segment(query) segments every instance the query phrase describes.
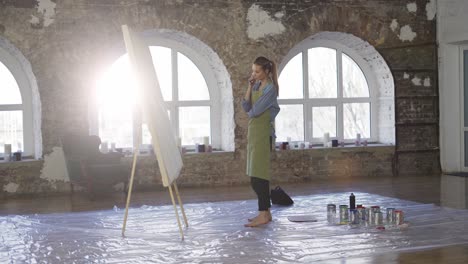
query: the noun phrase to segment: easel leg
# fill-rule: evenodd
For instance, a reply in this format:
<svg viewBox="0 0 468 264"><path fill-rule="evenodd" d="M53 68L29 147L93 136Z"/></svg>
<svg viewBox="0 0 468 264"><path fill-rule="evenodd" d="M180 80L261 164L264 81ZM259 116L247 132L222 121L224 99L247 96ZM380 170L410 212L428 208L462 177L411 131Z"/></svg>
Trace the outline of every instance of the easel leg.
<svg viewBox="0 0 468 264"><path fill-rule="evenodd" d="M125 212L123 225L122 230L122 236L124 236L126 225L128 215L128 211L131 198L131 193L132 191L134 178L136 167L137 156L139 151L139 147L136 147L135 151L134 152L132 169L131 174L130 181L128 189L127 197L126 206Z"/></svg>
<svg viewBox="0 0 468 264"><path fill-rule="evenodd" d="M178 200L179 206L180 206L183 217L184 218L185 226L188 227L188 223L184 208L180 197L177 185L175 181L173 182L176 195Z"/></svg>
<svg viewBox="0 0 468 264"><path fill-rule="evenodd" d="M179 229L181 236L182 240L184 240L184 236L183 233L179 216L175 201L172 190L172 185L170 185L168 186L171 198L175 212L179 228Z"/></svg>

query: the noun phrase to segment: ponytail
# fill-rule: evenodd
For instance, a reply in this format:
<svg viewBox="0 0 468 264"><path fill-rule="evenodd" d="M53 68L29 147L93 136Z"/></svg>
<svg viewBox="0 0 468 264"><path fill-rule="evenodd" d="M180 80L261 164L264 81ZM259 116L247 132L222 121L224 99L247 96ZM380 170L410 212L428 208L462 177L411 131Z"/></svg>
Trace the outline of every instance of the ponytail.
<svg viewBox="0 0 468 264"><path fill-rule="evenodd" d="M279 90L278 75L277 66L275 62L271 61L272 66L271 67L271 75L275 88L276 86L277 98L279 95Z"/></svg>
<svg viewBox="0 0 468 264"><path fill-rule="evenodd" d="M277 95L278 97L279 95L279 89L278 76L278 72L276 63L266 58L261 56L262 57L257 57L255 61L254 60L254 64L261 66L264 71L268 71L271 76L274 85L276 89Z"/></svg>

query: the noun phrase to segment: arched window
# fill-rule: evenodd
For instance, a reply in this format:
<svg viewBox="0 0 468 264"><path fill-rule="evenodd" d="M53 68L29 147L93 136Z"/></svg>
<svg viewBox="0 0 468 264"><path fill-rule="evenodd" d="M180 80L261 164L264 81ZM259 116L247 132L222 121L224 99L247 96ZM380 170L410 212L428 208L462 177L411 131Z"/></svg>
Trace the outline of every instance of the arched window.
<svg viewBox="0 0 468 264"><path fill-rule="evenodd" d="M192 147L197 143L203 143L203 137L210 137L211 144L215 147L221 147L219 136L212 133L215 129L219 130L219 122L213 117L213 112L219 112L219 106L215 103L216 93L211 88L215 86L208 73L200 68L189 55L174 47L150 46L150 50L162 93L173 129L181 139L182 146ZM115 143L117 148L131 148L139 144L147 145L151 144L151 136L146 124L146 118L137 112L139 107L133 107L138 104L136 90L130 77L130 66L128 56L127 53L118 59L104 75L97 85L97 106L98 116L96 130L91 132L100 135L102 142Z"/></svg>
<svg viewBox="0 0 468 264"><path fill-rule="evenodd" d="M1 87L0 108L0 143L1 141L0 149L3 154L4 150L4 144L11 144L14 151L18 150L23 150L24 143L23 134L23 111L21 94L17 83L14 77L8 68L0 61L0 82L2 83Z"/></svg>
<svg viewBox="0 0 468 264"><path fill-rule="evenodd" d="M42 154L42 140L40 128L41 124L41 120L40 101L36 81L31 69L31 65L15 47L6 40L0 37L0 156L4 156L4 144L10 144L12 148L12 152L21 151L25 157L39 158Z"/></svg>
<svg viewBox="0 0 468 264"><path fill-rule="evenodd" d="M301 46L292 57L284 66L279 77L280 92L278 100L281 110L276 120L277 141L285 141L289 138L293 141L321 142L325 133L329 133L330 137L349 142L354 142L358 133L365 140L378 141L377 122L374 116L377 112L376 93L371 89L374 84L373 79L366 76L369 72L363 59L350 49L343 45L329 41L321 41L312 41Z"/></svg>

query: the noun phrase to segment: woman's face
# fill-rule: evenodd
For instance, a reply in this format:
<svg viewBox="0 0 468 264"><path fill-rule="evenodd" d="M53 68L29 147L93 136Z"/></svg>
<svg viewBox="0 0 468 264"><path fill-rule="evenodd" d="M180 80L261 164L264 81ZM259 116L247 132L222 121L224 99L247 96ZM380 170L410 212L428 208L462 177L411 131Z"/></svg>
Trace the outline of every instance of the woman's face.
<svg viewBox="0 0 468 264"><path fill-rule="evenodd" d="M268 73L263 70L262 66L255 64L253 64L252 67L252 77L256 80L263 80L267 78L268 77Z"/></svg>

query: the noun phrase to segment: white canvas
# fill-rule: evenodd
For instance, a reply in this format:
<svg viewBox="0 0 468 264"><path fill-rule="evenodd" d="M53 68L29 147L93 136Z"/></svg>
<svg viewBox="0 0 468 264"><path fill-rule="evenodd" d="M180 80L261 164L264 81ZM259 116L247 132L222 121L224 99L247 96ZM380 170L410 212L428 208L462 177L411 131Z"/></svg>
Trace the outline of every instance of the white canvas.
<svg viewBox="0 0 468 264"><path fill-rule="evenodd" d="M169 186L172 182L178 178L183 165L181 154L177 145L175 135L169 120L156 73L153 63L149 48L143 40L126 25L122 25L124 40L129 56L131 68L135 77L137 89L139 90L141 107L143 113L147 118L148 127L152 137L152 143L159 165L162 178L162 182L165 187Z"/></svg>

